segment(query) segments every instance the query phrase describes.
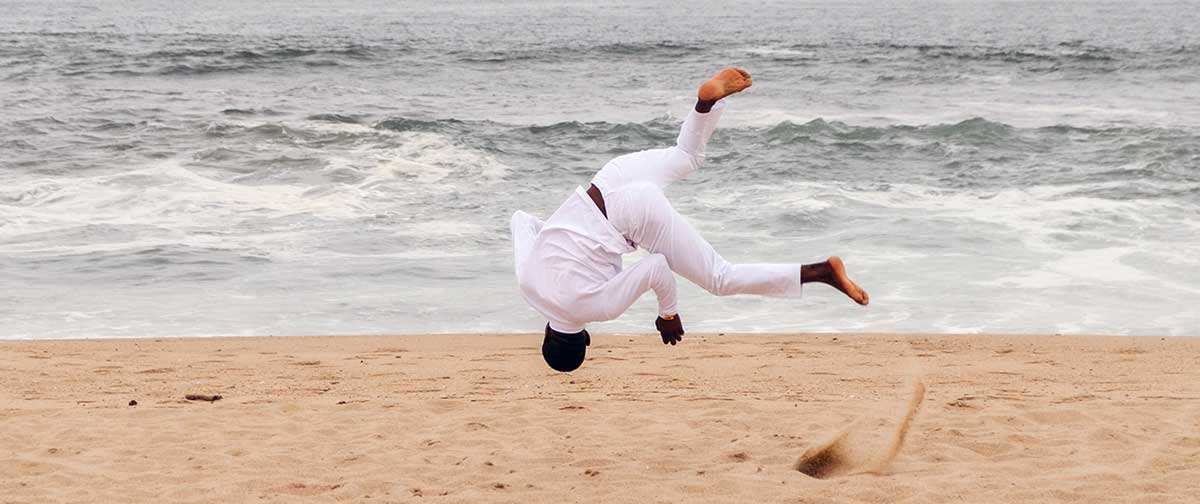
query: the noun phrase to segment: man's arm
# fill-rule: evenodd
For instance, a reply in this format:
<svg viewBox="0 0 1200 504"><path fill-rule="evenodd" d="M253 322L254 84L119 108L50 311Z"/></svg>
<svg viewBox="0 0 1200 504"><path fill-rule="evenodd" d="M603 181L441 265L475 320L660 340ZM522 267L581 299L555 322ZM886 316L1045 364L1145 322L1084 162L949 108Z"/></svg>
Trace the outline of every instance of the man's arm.
<svg viewBox="0 0 1200 504"><path fill-rule="evenodd" d="M534 241L544 225L543 221L523 211L516 211L513 215L510 222L510 228L513 241L514 253L514 267L518 278L520 278L522 266L532 247Z"/></svg>
<svg viewBox="0 0 1200 504"><path fill-rule="evenodd" d="M677 316L677 291L675 278L664 256L660 254L651 254L626 269L608 281L596 295L597 299L605 303L602 315L604 320L615 319L625 312L641 295L650 289L655 292L658 302L660 316Z"/></svg>
<svg viewBox="0 0 1200 504"><path fill-rule="evenodd" d="M608 281L598 290L588 295L580 308L586 312L580 314L597 321L615 319L625 312L631 305L647 291L654 290L658 301L660 320L673 319L678 326L677 291L675 278L664 256L660 254L651 254L626 269ZM682 334L682 326L679 325L678 334ZM672 344L678 341L679 337L674 337ZM664 335L664 344L669 342Z"/></svg>

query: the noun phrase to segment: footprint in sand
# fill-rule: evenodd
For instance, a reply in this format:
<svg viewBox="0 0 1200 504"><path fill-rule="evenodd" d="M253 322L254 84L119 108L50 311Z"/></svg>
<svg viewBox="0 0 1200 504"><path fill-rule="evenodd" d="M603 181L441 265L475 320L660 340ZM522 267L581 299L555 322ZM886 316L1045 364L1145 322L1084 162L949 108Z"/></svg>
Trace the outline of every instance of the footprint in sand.
<svg viewBox="0 0 1200 504"><path fill-rule="evenodd" d="M873 454L862 455L860 450L849 441L851 433L860 422L855 422L832 437L807 448L799 457L793 468L798 471L815 478L822 479L855 474L880 474L891 464L902 446L912 421L925 395L925 385L919 380L914 383L913 393L903 417L898 421L896 428L888 442Z"/></svg>

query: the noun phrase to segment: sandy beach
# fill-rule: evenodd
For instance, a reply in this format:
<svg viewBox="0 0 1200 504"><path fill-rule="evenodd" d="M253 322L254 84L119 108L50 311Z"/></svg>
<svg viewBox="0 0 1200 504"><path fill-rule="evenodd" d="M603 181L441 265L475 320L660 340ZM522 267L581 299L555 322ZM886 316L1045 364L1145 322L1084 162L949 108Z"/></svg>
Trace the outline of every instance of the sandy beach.
<svg viewBox="0 0 1200 504"><path fill-rule="evenodd" d="M537 353L541 335L454 335L20 341L0 342L0 502L808 502L1195 502L1200 492L1200 339L1131 337L874 335L689 335L680 347L664 347L654 335L595 335L586 365L571 375L550 372ZM879 474L853 474L853 466L884 449L919 377L928 390L897 457ZM843 467L817 479L792 469L802 451L842 432ZM187 394L222 395L216 402L188 401Z"/></svg>

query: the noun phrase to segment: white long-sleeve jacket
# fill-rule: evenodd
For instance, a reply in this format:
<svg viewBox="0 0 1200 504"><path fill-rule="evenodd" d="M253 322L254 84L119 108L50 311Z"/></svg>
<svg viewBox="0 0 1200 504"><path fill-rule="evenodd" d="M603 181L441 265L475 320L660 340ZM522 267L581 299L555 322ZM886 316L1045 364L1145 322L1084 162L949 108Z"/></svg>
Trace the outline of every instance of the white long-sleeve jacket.
<svg viewBox="0 0 1200 504"><path fill-rule="evenodd" d="M622 271L621 255L636 250L609 222L591 200L583 188L579 188L544 222L521 210L513 215L511 225L514 247L516 274L521 293L530 306L547 318L553 330L568 333L580 332L588 322L616 319L635 300L648 290L653 290L657 296L660 316L677 314L675 278L663 255L653 254Z"/></svg>

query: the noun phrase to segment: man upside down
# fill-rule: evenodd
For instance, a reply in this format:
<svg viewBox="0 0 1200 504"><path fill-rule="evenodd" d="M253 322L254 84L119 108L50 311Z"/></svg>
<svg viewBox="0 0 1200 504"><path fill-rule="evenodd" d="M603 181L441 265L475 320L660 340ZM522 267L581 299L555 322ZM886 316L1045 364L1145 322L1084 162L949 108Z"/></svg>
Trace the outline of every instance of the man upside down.
<svg viewBox="0 0 1200 504"><path fill-rule="evenodd" d="M842 260L835 256L815 264L729 264L671 205L662 191L669 183L686 178L704 162L706 145L716 127L726 97L752 86L751 76L740 68L725 68L699 87L697 104L684 121L675 146L632 153L613 158L596 175L587 189L580 187L544 222L520 210L511 217L516 273L521 293L530 306L548 319L541 353L551 368L565 373L580 367L591 339L585 328L586 323L616 319L649 289L657 295L659 315L654 323L665 344L676 345L685 333L677 305L675 273L716 295L751 294L776 297L800 297L802 283L827 283L861 305L868 305L869 295L847 276ZM624 270L621 256L640 247L651 254Z"/></svg>

